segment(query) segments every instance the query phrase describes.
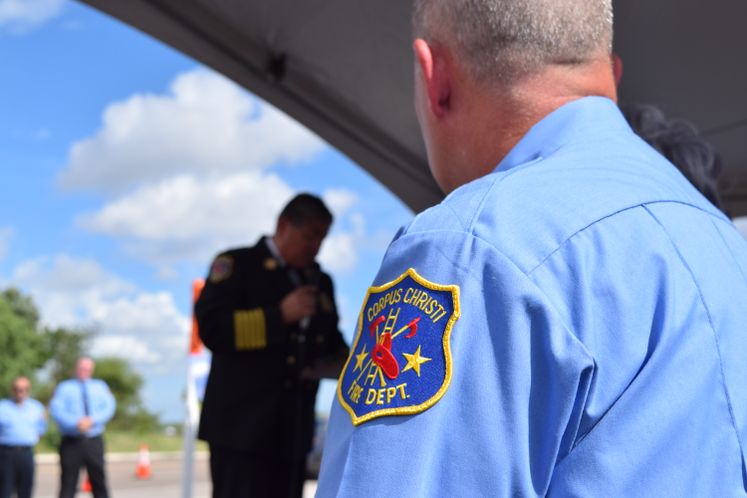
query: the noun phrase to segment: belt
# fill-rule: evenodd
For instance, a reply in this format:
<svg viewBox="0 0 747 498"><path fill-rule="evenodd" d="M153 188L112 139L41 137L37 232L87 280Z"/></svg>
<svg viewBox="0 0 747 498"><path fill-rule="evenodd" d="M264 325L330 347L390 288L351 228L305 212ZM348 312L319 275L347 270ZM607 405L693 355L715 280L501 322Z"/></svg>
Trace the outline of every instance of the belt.
<svg viewBox="0 0 747 498"><path fill-rule="evenodd" d="M0 444L0 450L15 451L28 451L32 450L33 446L15 445L6 445Z"/></svg>
<svg viewBox="0 0 747 498"><path fill-rule="evenodd" d="M64 435L62 436L62 440L70 441L74 441L93 440L101 438L102 436L103 435L99 434L95 436L75 435Z"/></svg>

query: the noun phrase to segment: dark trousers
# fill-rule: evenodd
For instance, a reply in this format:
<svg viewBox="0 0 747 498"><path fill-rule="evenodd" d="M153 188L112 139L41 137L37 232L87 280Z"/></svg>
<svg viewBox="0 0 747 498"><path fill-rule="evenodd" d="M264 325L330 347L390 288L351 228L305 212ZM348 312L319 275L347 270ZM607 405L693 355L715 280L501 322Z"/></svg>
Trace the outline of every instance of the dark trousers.
<svg viewBox="0 0 747 498"><path fill-rule="evenodd" d="M63 437L60 447L61 480L59 498L74 498L76 491L81 467L85 466L90 480L93 494L95 498L108 498L108 495L104 464L104 443L101 436L91 438L81 437Z"/></svg>
<svg viewBox="0 0 747 498"><path fill-rule="evenodd" d="M237 450L217 446L210 444L210 468L213 488L212 498L301 498L303 493L304 472L305 468L303 460L294 463L289 460L270 458ZM300 477L291 482L293 475Z"/></svg>
<svg viewBox="0 0 747 498"><path fill-rule="evenodd" d="M0 444L0 498L10 498L15 491L18 498L30 498L32 493L34 474L34 462L33 449L29 447L5 446Z"/></svg>

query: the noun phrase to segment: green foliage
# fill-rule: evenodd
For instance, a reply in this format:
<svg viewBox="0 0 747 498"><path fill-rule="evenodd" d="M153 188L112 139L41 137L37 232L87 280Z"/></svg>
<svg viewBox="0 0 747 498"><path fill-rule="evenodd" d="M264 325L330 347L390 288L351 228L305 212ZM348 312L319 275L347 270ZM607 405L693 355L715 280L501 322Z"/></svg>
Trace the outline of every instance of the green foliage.
<svg viewBox="0 0 747 498"><path fill-rule="evenodd" d="M89 342L96 331L83 328L45 328L40 326L40 314L32 299L16 289L10 288L0 292L0 396L8 396L11 381L20 374L29 377L34 384L32 396L47 405L53 394L55 386L62 380L73 377L77 359L87 354ZM110 426L130 431L145 432L157 430L161 427L158 416L145 410L139 394L143 384L143 378L134 371L125 360L118 358L102 358L97 360L94 376L107 382L117 401L117 410ZM52 448L59 442L59 435L54 423L50 423L49 430L43 442ZM35 383L35 375L43 366L48 382Z"/></svg>
<svg viewBox="0 0 747 498"><path fill-rule="evenodd" d="M47 429L46 433L41 436L39 442L39 447L51 450L59 448L61 440L61 435L57 426L52 420L50 420Z"/></svg>
<svg viewBox="0 0 747 498"><path fill-rule="evenodd" d="M95 377L106 381L117 401L117 405L115 415L110 425L113 428L132 430L140 432L150 431L160 427L158 416L150 413L143 406L139 393L143 383L142 377L131 369L130 365L124 360L120 358L109 357L96 360Z"/></svg>
<svg viewBox="0 0 747 498"><path fill-rule="evenodd" d="M38 310L32 298L24 295L18 290L14 288L9 288L0 293L0 297L7 302L15 315L28 321L33 327L37 327L40 318Z"/></svg>
<svg viewBox="0 0 747 498"><path fill-rule="evenodd" d="M89 339L95 334L92 330L81 328L73 329L61 327L46 329L44 335L44 352L49 360L47 367L49 371L50 381L54 385L65 379L69 378L74 375L77 359L85 355L88 348Z"/></svg>
<svg viewBox="0 0 747 498"><path fill-rule="evenodd" d="M43 345L44 341L43 335L37 328L39 317L37 309L30 298L22 296L16 289L8 289L0 293L0 396L8 396L12 380L21 375L29 377L33 380L35 371L43 365L47 358Z"/></svg>
<svg viewBox="0 0 747 498"><path fill-rule="evenodd" d="M107 453L133 453L137 452L141 444L147 444L151 452L178 452L182 450L184 442L180 432L168 434L161 429L152 431L136 432L129 430L122 430L109 426L104 435ZM43 437L36 448L37 454L44 453L57 453L59 439ZM208 448L206 443L202 441L196 441L196 448L197 452L207 452Z"/></svg>
<svg viewBox="0 0 747 498"><path fill-rule="evenodd" d="M46 405L50 401L57 383L73 376L77 359L85 354L88 342L94 332L84 329L71 329L60 327L56 328L44 328L43 335L42 356L46 358L45 367L47 381L43 383L38 383L34 386L32 396Z"/></svg>

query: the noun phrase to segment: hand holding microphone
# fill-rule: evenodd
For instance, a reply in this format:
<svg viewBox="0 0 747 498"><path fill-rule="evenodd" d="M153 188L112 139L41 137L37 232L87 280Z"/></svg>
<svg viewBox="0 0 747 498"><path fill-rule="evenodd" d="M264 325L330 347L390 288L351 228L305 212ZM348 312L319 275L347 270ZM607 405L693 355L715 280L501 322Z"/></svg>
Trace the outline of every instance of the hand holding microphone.
<svg viewBox="0 0 747 498"><path fill-rule="evenodd" d="M315 285L305 285L295 289L287 295L281 302L280 307L284 323L288 324L300 322L301 328L307 328L311 316L316 312L317 302L317 290Z"/></svg>

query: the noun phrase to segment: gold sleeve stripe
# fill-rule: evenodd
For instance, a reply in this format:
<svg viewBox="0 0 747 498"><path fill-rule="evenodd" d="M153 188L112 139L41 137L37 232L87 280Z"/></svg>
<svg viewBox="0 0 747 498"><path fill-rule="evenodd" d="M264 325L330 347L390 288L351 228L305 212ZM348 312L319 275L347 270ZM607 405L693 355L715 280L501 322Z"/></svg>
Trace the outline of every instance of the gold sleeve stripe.
<svg viewBox="0 0 747 498"><path fill-rule="evenodd" d="M259 308L252 310L234 312L234 323L235 345L237 350L252 350L263 349L267 347L267 339L266 322L263 310Z"/></svg>

